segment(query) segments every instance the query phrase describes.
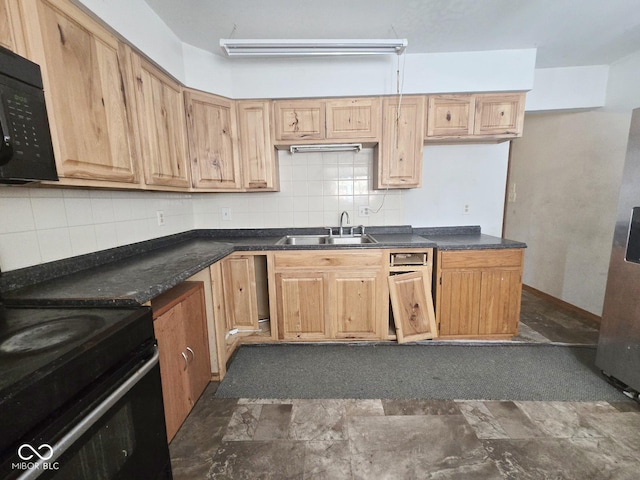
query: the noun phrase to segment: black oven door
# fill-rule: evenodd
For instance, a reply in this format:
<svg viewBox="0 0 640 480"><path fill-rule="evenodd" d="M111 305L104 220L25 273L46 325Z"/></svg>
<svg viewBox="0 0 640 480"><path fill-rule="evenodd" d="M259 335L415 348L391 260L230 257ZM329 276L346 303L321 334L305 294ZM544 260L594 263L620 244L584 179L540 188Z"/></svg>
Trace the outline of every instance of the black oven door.
<svg viewBox="0 0 640 480"><path fill-rule="evenodd" d="M122 381L122 372L114 372L113 379L120 375L120 383L105 390L105 385L100 387L102 394L88 405L79 405L53 422L41 433L32 437L33 441L21 445L17 453L19 458L12 465L12 477L26 480L31 478L64 480L165 479L172 479L165 427L157 349L154 345L151 357L136 365L135 369ZM60 431L61 423L67 424L63 435L56 436L56 431Z"/></svg>

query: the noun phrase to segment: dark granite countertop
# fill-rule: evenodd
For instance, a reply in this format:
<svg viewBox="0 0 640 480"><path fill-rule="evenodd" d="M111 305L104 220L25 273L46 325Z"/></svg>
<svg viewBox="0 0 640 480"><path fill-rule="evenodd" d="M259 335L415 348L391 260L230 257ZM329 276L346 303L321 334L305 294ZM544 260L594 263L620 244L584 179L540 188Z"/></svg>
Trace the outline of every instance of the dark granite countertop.
<svg viewBox="0 0 640 480"><path fill-rule="evenodd" d="M235 251L301 250L318 249L422 248L467 249L525 248L526 244L481 234L479 227L414 228L410 226L371 227L366 230L378 243L359 245L329 245L323 246L275 245L283 236L289 234L307 235L326 233L321 229L256 229L234 230L198 230L106 251L1 274L0 283L6 304L23 305L96 307L116 306L120 307L139 306Z"/></svg>
<svg viewBox="0 0 640 480"><path fill-rule="evenodd" d="M4 297L6 304L29 305L99 307L116 306L120 307L139 306L235 251L232 245L207 239L196 238L187 240L178 244L157 249L144 254L137 255L83 270L5 293Z"/></svg>
<svg viewBox="0 0 640 480"><path fill-rule="evenodd" d="M526 248L526 244L524 243L483 234L464 234L460 235L431 235L426 238L430 241L434 242L439 250L466 250L493 249Z"/></svg>

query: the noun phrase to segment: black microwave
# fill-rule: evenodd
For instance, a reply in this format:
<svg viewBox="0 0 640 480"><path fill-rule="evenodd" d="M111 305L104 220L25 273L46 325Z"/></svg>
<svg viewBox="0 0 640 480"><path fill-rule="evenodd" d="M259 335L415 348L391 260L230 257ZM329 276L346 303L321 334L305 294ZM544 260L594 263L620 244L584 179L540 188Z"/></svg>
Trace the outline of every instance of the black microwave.
<svg viewBox="0 0 640 480"><path fill-rule="evenodd" d="M40 66L4 48L0 48L0 183L17 184L43 180L58 180L44 96Z"/></svg>

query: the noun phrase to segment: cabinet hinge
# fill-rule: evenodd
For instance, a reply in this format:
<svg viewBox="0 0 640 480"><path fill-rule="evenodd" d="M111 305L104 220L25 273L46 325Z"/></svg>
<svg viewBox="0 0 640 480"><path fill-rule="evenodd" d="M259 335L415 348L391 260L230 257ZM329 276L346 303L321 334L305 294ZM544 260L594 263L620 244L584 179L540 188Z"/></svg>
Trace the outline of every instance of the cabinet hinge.
<svg viewBox="0 0 640 480"><path fill-rule="evenodd" d="M439 284L442 285L442 278L440 275L439 280Z"/></svg>

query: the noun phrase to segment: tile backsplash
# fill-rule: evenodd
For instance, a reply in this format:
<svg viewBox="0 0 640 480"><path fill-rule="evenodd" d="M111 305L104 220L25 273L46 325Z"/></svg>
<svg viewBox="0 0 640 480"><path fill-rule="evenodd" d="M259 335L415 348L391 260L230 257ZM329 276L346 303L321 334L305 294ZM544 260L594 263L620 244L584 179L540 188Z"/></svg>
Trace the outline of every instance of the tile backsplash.
<svg viewBox="0 0 640 480"><path fill-rule="evenodd" d="M373 190L373 149L364 149L360 152L320 153L303 153L291 154L287 151L279 151L280 175L280 191L263 193L203 194L193 195L195 228L250 228L338 226L341 211L348 211L352 225L394 225L404 223L404 211L403 192L398 190ZM372 210L369 216L360 217L358 213L361 206L368 206ZM223 219L222 209L228 209L230 220Z"/></svg>
<svg viewBox="0 0 640 480"><path fill-rule="evenodd" d="M0 187L0 269L6 271L146 240L192 229L193 221L192 195L175 193L15 187ZM165 225L158 226L156 211L162 211L165 218Z"/></svg>
<svg viewBox="0 0 640 480"><path fill-rule="evenodd" d="M246 228L338 226L341 211L347 210L353 225L392 225L404 223L404 193L400 190L372 190L373 149L365 149L358 153L308 153L291 155L288 151L279 151L281 192L256 193L182 193L15 187L0 186L0 270L7 271L199 228ZM359 217L359 206L368 206L374 211L367 217ZM165 225L158 225L157 211L164 213ZM222 218L222 208L229 209L229 221Z"/></svg>

